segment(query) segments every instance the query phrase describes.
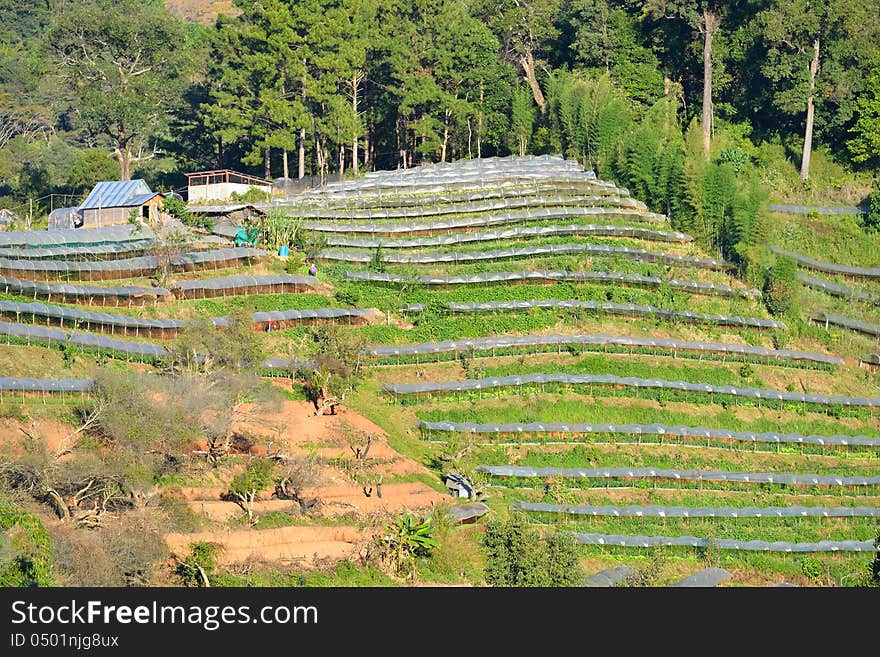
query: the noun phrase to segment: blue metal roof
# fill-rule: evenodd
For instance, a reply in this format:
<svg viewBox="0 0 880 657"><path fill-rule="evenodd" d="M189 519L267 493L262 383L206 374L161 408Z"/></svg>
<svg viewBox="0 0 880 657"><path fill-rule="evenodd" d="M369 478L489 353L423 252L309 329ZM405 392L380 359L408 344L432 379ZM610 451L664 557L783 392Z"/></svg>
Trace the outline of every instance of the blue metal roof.
<svg viewBox="0 0 880 657"><path fill-rule="evenodd" d="M150 192L152 193L138 195L131 198L125 203L121 204L124 207L129 207L138 206L142 205L150 200L155 197L162 195L158 192Z"/></svg>
<svg viewBox="0 0 880 657"><path fill-rule="evenodd" d="M141 179L126 181L104 181L97 183L86 199L79 207L83 209L118 207L130 207L132 199L139 196L147 195L151 198L153 194L146 182Z"/></svg>

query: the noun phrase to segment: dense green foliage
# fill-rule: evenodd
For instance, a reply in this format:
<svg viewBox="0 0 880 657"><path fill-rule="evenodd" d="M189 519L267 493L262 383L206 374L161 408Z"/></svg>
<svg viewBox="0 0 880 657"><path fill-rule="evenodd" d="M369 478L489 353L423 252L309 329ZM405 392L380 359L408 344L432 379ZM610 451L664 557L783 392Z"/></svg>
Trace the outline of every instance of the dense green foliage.
<svg viewBox="0 0 880 657"><path fill-rule="evenodd" d="M564 2L404 2L397 0L234 1L237 16L222 15L211 25L186 24L159 1L90 0L0 6L0 189L13 206L37 198L39 210L60 203L47 194L69 195L60 201L73 205L97 179L136 176L164 189L182 185L184 171L232 167L267 176L329 175L475 156L561 152L630 188L634 195L747 268L755 261L757 181L784 197L798 191L796 166L807 159L806 136L812 141L811 185L839 186L835 167L876 168L879 18L872 0L849 2L675 2L599 0ZM703 61L711 61L710 131L705 127ZM804 126L809 105L814 127Z"/></svg>
<svg viewBox="0 0 880 657"><path fill-rule="evenodd" d="M582 575L578 563L576 544L571 536L560 534L553 534L544 539L530 527L522 516L514 515L509 521L493 520L487 523L484 544L486 556L485 579L491 586L575 586Z"/></svg>
<svg viewBox="0 0 880 657"><path fill-rule="evenodd" d="M50 586L54 584L51 570L51 543L49 535L40 520L35 516L8 500L0 497L0 546L3 556L0 560L0 586L5 587Z"/></svg>
<svg viewBox="0 0 880 657"><path fill-rule="evenodd" d="M775 264L768 271L764 291L765 304L770 312L775 315L783 315L791 309L795 301L798 288L797 273L797 265L793 258L787 256L783 256L778 258Z"/></svg>

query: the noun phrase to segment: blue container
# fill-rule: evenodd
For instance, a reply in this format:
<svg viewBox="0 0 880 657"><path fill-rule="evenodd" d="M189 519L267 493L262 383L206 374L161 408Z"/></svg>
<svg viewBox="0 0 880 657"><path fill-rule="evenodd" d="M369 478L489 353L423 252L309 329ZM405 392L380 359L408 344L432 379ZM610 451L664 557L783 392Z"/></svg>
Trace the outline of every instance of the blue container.
<svg viewBox="0 0 880 657"><path fill-rule="evenodd" d="M285 245L286 246L280 246L278 255L281 256L288 256L289 254L289 247Z"/></svg>

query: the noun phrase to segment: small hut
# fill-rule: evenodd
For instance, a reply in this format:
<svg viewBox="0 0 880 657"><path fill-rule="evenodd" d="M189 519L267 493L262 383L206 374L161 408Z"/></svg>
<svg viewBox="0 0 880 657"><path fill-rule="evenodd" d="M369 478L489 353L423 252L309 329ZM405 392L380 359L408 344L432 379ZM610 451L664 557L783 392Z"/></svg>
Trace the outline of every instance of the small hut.
<svg viewBox="0 0 880 657"><path fill-rule="evenodd" d="M141 179L126 181L104 181L97 183L86 199L77 209L82 217L82 226L91 228L127 224L132 211L136 212L138 217L145 220L155 221L159 219L160 207L165 197L160 193L151 191L146 182Z"/></svg>
<svg viewBox="0 0 880 657"><path fill-rule="evenodd" d="M2 208L4 209L0 209L0 228L7 228L10 224L19 222L20 218L11 210L7 208Z"/></svg>

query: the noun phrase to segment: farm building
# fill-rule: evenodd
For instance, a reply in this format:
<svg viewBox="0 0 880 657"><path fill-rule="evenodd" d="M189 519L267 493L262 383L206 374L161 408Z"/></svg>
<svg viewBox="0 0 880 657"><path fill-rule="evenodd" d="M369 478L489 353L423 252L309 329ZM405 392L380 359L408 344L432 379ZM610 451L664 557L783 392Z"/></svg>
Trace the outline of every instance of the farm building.
<svg viewBox="0 0 880 657"><path fill-rule="evenodd" d="M20 218L11 210L7 208L2 208L4 209L0 209L0 227L8 226L13 223L19 222Z"/></svg>
<svg viewBox="0 0 880 657"><path fill-rule="evenodd" d="M455 473L445 475L445 484L450 493L453 497L469 499L473 494L473 485L467 476Z"/></svg>
<svg viewBox="0 0 880 657"><path fill-rule="evenodd" d="M151 191L146 182L141 179L126 181L104 181L97 183L86 199L78 208L79 213L82 218L82 227L101 227L126 224L129 220L130 213L134 210L139 218L155 221L159 219L160 207L165 197L160 193Z"/></svg>
<svg viewBox="0 0 880 657"><path fill-rule="evenodd" d="M245 194L252 188L270 195L272 191L272 182L261 178L229 170L215 170L190 173L186 174L188 183L188 200L189 204L200 203L206 204L211 201L221 201L231 199L233 193L240 194Z"/></svg>

